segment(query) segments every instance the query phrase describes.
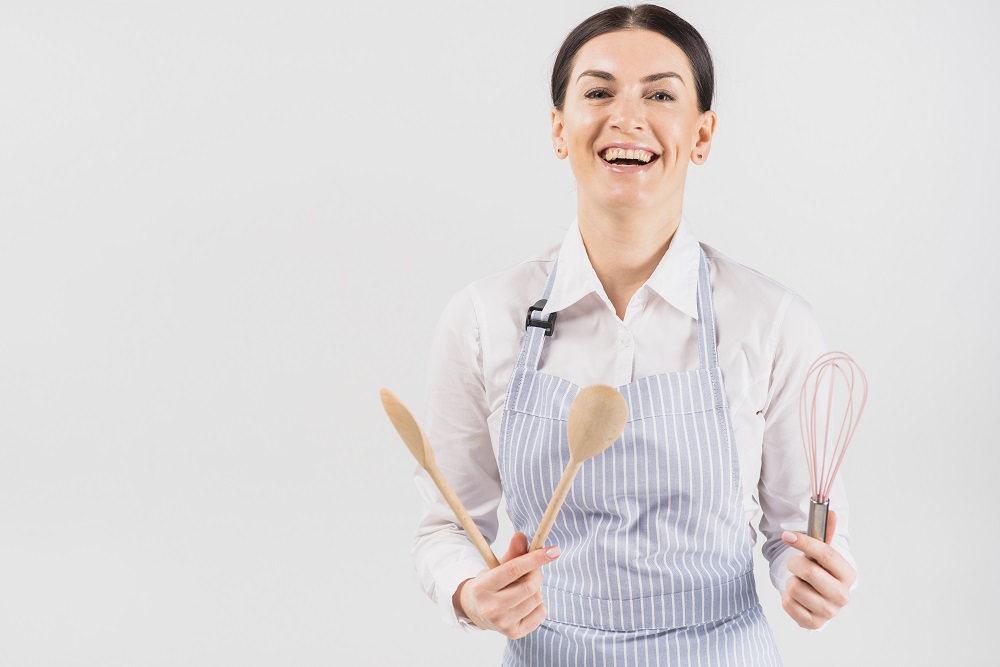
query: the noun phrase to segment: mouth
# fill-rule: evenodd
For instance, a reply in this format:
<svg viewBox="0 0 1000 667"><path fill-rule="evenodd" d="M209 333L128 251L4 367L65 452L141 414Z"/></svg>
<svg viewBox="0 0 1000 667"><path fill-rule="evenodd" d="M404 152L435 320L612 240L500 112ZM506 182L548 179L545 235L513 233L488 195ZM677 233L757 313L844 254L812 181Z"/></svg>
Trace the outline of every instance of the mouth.
<svg viewBox="0 0 1000 667"><path fill-rule="evenodd" d="M634 171L639 170L652 164L658 159L659 155L646 149L636 148L625 148L612 146L604 149L598 153L599 157L616 171Z"/></svg>

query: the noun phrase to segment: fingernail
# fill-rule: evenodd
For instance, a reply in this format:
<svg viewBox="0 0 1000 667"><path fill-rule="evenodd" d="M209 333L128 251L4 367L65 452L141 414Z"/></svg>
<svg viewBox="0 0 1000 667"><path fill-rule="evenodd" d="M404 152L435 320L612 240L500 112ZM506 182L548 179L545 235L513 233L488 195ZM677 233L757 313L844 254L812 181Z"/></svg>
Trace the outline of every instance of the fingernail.
<svg viewBox="0 0 1000 667"><path fill-rule="evenodd" d="M546 556L550 559L554 559L558 557L561 553L561 549L557 546L549 547L545 552Z"/></svg>
<svg viewBox="0 0 1000 667"><path fill-rule="evenodd" d="M782 532L782 538L785 542L789 543L793 543L797 541L797 534L793 532L787 531Z"/></svg>

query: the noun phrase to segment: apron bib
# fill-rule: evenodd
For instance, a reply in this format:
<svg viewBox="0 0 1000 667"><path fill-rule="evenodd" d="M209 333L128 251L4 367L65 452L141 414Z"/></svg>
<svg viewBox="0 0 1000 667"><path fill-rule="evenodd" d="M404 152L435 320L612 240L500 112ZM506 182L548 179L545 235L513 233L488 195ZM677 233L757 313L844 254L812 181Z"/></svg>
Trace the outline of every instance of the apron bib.
<svg viewBox="0 0 1000 667"><path fill-rule="evenodd" d="M540 627L522 639L508 641L502 664L511 666L598 665L781 665L771 632L758 602L753 573L752 536L744 516L738 456L731 435L731 424L717 360L714 313L706 256L700 253L698 297L699 369L646 377L618 388L629 406L629 419L623 434L607 451L583 463L547 541L562 548L562 557L544 567L542 592L549 615ZM536 529L570 455L565 428L570 405L580 388L568 381L538 371L540 358L555 321L535 319L541 303L529 310L529 325L510 381L501 422L498 464L507 506L515 528L529 535ZM553 265L542 298L548 299L557 269Z"/></svg>

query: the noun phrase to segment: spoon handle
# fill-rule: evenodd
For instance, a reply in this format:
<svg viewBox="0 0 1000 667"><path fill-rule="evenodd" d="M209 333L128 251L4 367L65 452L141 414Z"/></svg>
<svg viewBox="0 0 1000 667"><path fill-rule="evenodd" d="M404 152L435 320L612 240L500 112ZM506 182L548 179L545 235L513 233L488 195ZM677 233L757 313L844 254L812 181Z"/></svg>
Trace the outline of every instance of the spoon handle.
<svg viewBox="0 0 1000 667"><path fill-rule="evenodd" d="M498 560L479 529L457 496L433 461L425 461L424 467L435 483L454 513L456 517L487 564L490 569L500 566Z"/></svg>
<svg viewBox="0 0 1000 667"><path fill-rule="evenodd" d="M567 496L581 463L571 460L567 465L544 514L529 547L530 552L543 546Z"/></svg>

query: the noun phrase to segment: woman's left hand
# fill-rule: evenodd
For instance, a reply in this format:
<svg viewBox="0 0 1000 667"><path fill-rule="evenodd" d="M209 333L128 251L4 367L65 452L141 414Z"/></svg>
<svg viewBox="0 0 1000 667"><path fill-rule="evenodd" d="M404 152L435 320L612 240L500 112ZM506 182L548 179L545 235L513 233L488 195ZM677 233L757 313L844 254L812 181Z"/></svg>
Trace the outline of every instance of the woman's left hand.
<svg viewBox="0 0 1000 667"><path fill-rule="evenodd" d="M856 571L839 553L828 544L803 534L786 531L782 534L783 541L804 554L792 557L786 566L793 575L787 582L782 599L782 607L802 628L818 629L837 614L848 603L850 587L856 579ZM830 510L828 517L827 542L831 541L836 525L836 513Z"/></svg>

